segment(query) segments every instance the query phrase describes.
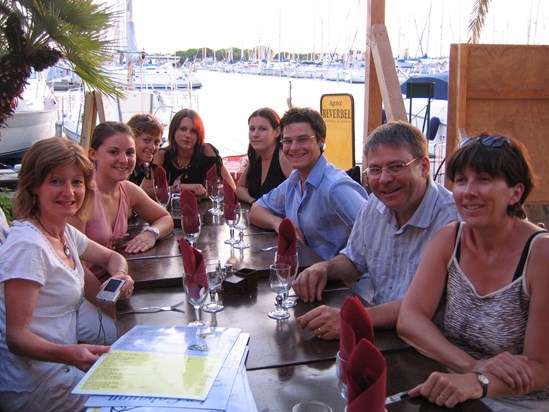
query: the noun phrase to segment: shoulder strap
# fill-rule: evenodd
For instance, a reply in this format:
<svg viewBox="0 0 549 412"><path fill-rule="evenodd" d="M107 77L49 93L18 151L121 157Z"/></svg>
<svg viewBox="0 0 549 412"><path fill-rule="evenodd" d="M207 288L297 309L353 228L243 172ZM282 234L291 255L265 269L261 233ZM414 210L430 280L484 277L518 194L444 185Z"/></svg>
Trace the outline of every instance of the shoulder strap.
<svg viewBox="0 0 549 412"><path fill-rule="evenodd" d="M519 261L513 277L513 281L520 277L524 269L524 266L528 257L530 249L530 246L535 237L539 235L547 232L546 230L542 230L534 233L529 237L523 249L520 260Z"/></svg>
<svg viewBox="0 0 549 412"><path fill-rule="evenodd" d="M463 222L457 222L456 228L455 243L456 244L455 249L454 255L457 262L459 263L460 255L460 238L461 228L463 224Z"/></svg>

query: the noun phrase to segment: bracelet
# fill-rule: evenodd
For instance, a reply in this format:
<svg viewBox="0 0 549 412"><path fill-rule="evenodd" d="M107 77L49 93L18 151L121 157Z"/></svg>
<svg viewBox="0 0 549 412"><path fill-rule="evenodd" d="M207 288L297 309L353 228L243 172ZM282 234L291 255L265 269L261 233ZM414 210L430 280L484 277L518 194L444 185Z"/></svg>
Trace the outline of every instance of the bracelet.
<svg viewBox="0 0 549 412"><path fill-rule="evenodd" d="M258 200L256 199L255 199L251 201L250 204L251 205L252 205Z"/></svg>
<svg viewBox="0 0 549 412"><path fill-rule="evenodd" d="M127 276L128 274L126 271L121 269L122 270L119 270L114 274L118 273L122 273Z"/></svg>

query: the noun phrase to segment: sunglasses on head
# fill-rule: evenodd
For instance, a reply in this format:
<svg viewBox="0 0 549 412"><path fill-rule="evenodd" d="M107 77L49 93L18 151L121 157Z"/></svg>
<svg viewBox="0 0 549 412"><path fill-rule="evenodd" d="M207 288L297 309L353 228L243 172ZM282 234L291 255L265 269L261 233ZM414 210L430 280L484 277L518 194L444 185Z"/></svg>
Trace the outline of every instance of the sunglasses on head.
<svg viewBox="0 0 549 412"><path fill-rule="evenodd" d="M490 148L501 148L504 144L511 145L510 139L505 136L499 135L490 135L486 136L470 137L461 140L458 145L458 148L462 148L471 144L478 143L485 147Z"/></svg>
<svg viewBox="0 0 549 412"><path fill-rule="evenodd" d="M151 119L151 116L147 115L143 115L138 118L138 120L143 122L148 121L152 120Z"/></svg>

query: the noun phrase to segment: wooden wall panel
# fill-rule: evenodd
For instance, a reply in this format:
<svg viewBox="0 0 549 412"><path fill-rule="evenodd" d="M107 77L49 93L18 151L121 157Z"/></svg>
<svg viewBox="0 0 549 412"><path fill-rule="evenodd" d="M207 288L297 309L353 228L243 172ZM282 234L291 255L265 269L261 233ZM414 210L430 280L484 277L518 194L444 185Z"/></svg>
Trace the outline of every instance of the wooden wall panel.
<svg viewBox="0 0 549 412"><path fill-rule="evenodd" d="M453 152L460 135L468 135L483 131L492 131L511 135L524 143L528 150L532 159L535 171L540 178L538 186L528 199L528 203L537 204L549 204L549 46L503 45L487 45L453 44L451 48L450 59L447 150L447 156Z"/></svg>

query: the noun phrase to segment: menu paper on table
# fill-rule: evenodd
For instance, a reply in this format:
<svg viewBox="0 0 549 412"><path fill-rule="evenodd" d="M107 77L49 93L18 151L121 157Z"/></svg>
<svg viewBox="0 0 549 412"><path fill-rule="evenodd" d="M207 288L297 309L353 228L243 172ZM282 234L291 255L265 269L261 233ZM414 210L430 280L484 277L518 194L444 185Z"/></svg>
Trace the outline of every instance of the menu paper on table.
<svg viewBox="0 0 549 412"><path fill-rule="evenodd" d="M205 400L228 355L240 334L240 328L205 328L203 335L197 336L197 327L160 327L139 325L132 329L111 346L111 350L102 356L85 375L73 391L73 393L94 395L127 395ZM189 350L188 348L197 338L208 346L208 351Z"/></svg>

